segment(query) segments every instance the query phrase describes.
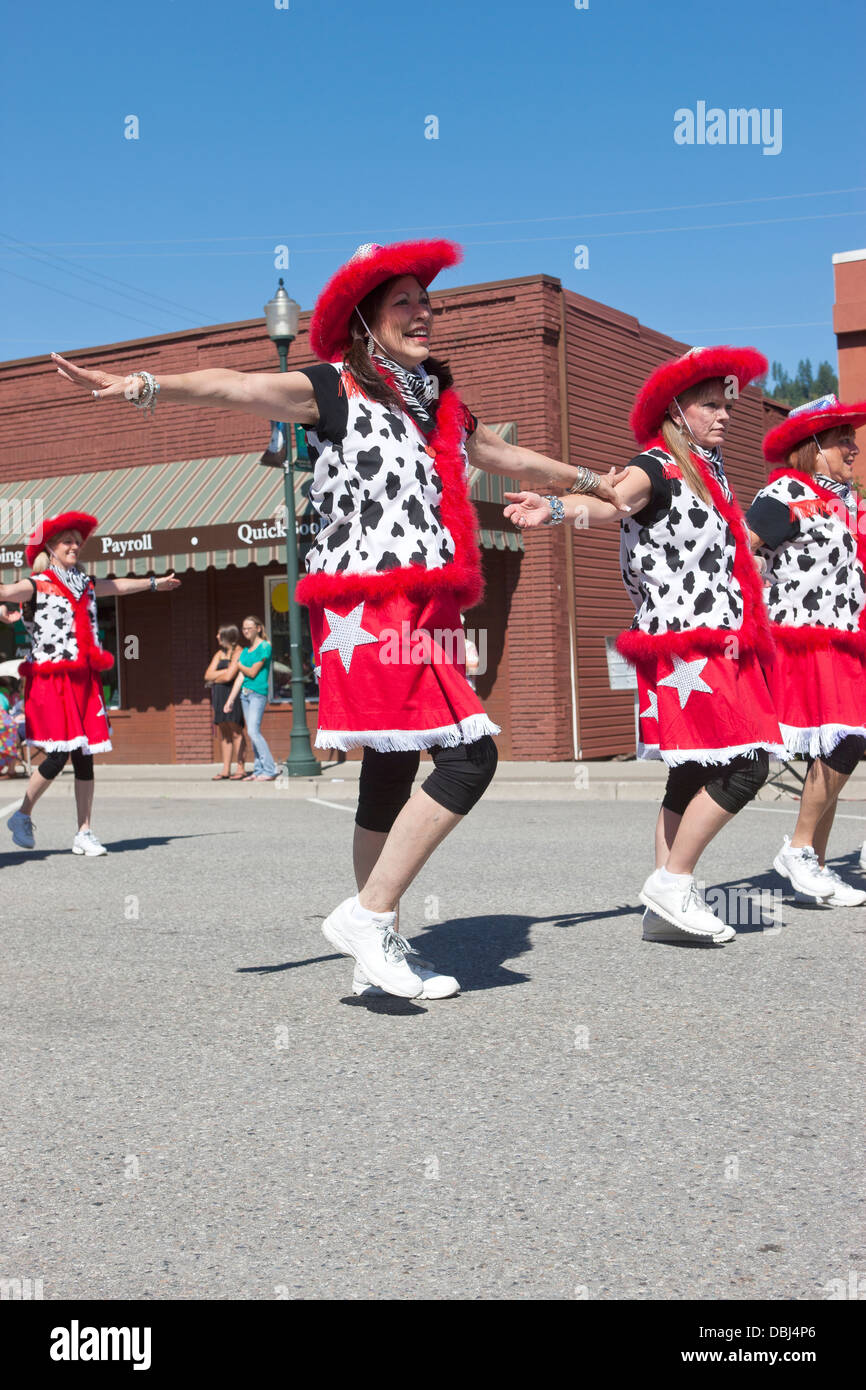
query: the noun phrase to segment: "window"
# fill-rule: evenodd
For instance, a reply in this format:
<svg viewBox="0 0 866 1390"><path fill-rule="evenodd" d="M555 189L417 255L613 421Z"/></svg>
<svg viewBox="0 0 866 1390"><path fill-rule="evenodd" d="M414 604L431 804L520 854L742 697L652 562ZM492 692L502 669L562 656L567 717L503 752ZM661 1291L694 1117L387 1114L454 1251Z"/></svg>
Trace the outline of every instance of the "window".
<svg viewBox="0 0 866 1390"><path fill-rule="evenodd" d="M271 684L270 699L275 702L291 702L292 695L291 684L290 643L288 601L288 582L286 576L270 575L265 577L266 610L269 639L272 646ZM307 699L318 699L318 687L313 671L312 643L307 608L301 607L301 636L305 681L305 694Z"/></svg>

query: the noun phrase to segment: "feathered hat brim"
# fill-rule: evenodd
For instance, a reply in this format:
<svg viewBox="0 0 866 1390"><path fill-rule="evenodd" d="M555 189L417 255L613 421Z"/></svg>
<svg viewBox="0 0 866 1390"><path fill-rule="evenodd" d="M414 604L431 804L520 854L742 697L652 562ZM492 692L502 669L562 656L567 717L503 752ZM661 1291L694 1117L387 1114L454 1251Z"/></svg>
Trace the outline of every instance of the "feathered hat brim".
<svg viewBox="0 0 866 1390"><path fill-rule="evenodd" d="M858 402L850 405L837 401L833 404L823 404L813 411L797 410L768 432L763 441L764 458L771 463L785 463L790 453L799 444L813 435L838 426L851 425L856 430L866 423L866 401Z"/></svg>
<svg viewBox="0 0 866 1390"><path fill-rule="evenodd" d="M740 348L724 345L693 349L680 358L661 364L647 379L637 394L630 418L630 425L639 444L643 446L659 434L668 407L680 393L706 380L736 378L738 392L768 370L768 360L752 347Z"/></svg>
<svg viewBox="0 0 866 1390"><path fill-rule="evenodd" d="M83 544L95 530L98 523L95 516L75 511L68 511L43 520L41 526L34 531L28 541L25 552L27 565L31 567L37 555L43 550L53 537L67 530L75 530L81 533Z"/></svg>
<svg viewBox="0 0 866 1390"><path fill-rule="evenodd" d="M443 269L456 265L462 258L461 249L454 243L444 240L422 240L381 246L371 244L360 248L333 276L320 293L311 317L309 332L311 348L321 360L330 362L342 355L351 345L349 325L353 310L371 291L390 279L412 274L426 288Z"/></svg>

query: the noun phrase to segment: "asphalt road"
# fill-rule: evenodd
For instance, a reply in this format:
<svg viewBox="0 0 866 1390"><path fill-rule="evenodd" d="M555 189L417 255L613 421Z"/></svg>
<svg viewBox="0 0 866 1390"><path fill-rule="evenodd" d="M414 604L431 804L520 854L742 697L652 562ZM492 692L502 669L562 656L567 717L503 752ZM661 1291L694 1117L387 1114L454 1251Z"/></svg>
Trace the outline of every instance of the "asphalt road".
<svg viewBox="0 0 866 1390"><path fill-rule="evenodd" d="M45 1298L166 1299L826 1299L834 1281L866 1276L861 1214L863 957L866 911L784 907L782 923L748 921L731 947L711 949L641 943L637 891L647 871L655 807L640 803L483 802L429 864L404 901L403 930L465 985L459 999L426 1003L388 999L371 1006L351 996L351 961L333 955L318 926L348 891L352 815L343 807L292 801L275 796L238 805L188 800L98 798L94 828L112 849L104 860L71 856L72 802L49 793L37 810L38 851L18 851L0 826L0 922L3 932L3 1212L0 1277L41 1279ZM724 887L733 912L755 919L735 890L778 887L767 868L792 818L774 808L746 810L704 857L707 882ZM848 803L835 835L836 865L852 869L866 830L863 803Z"/></svg>

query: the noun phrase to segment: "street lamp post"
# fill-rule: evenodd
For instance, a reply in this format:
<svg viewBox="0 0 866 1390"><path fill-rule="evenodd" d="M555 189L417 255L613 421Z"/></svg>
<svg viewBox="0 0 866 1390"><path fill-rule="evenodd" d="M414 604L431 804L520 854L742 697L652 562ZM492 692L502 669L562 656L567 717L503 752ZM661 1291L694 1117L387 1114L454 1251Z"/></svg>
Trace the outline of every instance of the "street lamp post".
<svg viewBox="0 0 866 1390"><path fill-rule="evenodd" d="M290 749L285 768L287 775L293 777L321 775L321 767L312 750L306 720L306 699L303 666L300 611L294 595L298 577L298 556L295 503L293 450L289 422L280 422L286 444L283 468L285 493L288 597L292 702L292 723ZM288 372L288 353L291 343L297 335L299 305L288 296L281 277L276 295L264 306L268 335L277 347L281 372Z"/></svg>

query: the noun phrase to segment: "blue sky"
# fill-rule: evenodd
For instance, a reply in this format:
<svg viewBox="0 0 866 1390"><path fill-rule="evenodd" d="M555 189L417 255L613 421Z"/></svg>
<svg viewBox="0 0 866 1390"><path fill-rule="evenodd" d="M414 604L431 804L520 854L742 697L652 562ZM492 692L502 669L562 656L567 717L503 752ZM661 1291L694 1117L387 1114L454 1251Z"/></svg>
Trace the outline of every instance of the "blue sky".
<svg viewBox="0 0 866 1390"><path fill-rule="evenodd" d="M579 11L572 0L409 3L405 0L293 0L282 10L271 0L154 0L143 8L91 0L85 8L51 1L8 13L0 99L4 155L0 186L0 358L11 359L258 316L276 286L275 246L289 247L288 290L307 309L332 270L362 241L447 234L465 246L465 262L436 283L446 286L541 272L691 343L749 341L792 371L800 357L835 360L832 253L866 246L863 90L856 56L866 39L861 0L764 0L703 7L652 0L592 0ZM782 109L782 150L765 156L760 145L674 143L674 111L708 107ZM125 117L138 117L139 139L124 139ZM578 243L589 247L589 268L573 266ZM424 138L428 116L438 118L438 140Z"/></svg>

